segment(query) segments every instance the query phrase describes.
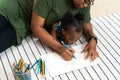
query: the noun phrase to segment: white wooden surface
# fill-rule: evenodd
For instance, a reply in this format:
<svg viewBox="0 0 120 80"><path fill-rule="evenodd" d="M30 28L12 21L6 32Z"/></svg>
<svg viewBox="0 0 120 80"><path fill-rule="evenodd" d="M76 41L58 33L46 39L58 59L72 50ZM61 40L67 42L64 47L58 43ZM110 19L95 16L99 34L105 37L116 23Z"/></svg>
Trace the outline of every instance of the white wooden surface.
<svg viewBox="0 0 120 80"><path fill-rule="evenodd" d="M46 71L46 75L45 78L43 78L39 75L35 73L34 69L31 70L32 80L120 80L120 12L112 14L106 16L98 17L91 20L93 27L95 33L98 38L98 40L97 49L99 53L99 57L98 58L100 62L99 63L99 64L82 69L63 74L56 77L51 77L48 71ZM12 70L12 65L14 62L18 62L21 57L26 63L28 63L33 64L41 55L48 54L51 50L39 40L38 39L33 37L34 36L28 36L27 38L23 40L22 45L21 45L17 47L12 46L12 47L1 53L0 54L0 80L15 80ZM84 38L80 38L80 40L74 45L85 43L85 42Z"/></svg>

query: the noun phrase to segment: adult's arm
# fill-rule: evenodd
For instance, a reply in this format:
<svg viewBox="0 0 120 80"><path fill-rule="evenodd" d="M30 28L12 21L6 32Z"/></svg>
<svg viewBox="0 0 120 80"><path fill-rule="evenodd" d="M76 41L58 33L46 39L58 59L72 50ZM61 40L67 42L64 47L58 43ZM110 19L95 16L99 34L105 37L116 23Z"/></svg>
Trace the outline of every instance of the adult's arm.
<svg viewBox="0 0 120 80"><path fill-rule="evenodd" d="M95 39L93 37L88 43L88 45L84 48L83 52L88 51L88 53L85 58L88 59L86 58L91 57L91 61L95 60L98 56L98 52L96 50L96 44L97 44ZM84 22L83 33L86 37L87 38L91 37L89 36L94 36L94 34L92 26L90 22L86 22L85 24Z"/></svg>
<svg viewBox="0 0 120 80"><path fill-rule="evenodd" d="M31 21L31 29L34 35L37 37L47 45L52 48L61 55L64 59L69 60L72 58L72 53L70 51L66 50L64 46L62 45L51 36L43 27L45 23L45 18L42 17L37 15L33 10Z"/></svg>
<svg viewBox="0 0 120 80"><path fill-rule="evenodd" d="M86 6L88 7L83 8L83 12L82 12L84 16L84 22L83 33L87 39L91 37L92 36L94 36L94 34L92 26L90 22L91 18L90 13L90 5ZM93 37L88 43L87 45L82 52L88 51L88 53L85 58L88 59L86 58L91 57L91 59L92 61L96 59L98 56L98 52L96 50L96 41Z"/></svg>

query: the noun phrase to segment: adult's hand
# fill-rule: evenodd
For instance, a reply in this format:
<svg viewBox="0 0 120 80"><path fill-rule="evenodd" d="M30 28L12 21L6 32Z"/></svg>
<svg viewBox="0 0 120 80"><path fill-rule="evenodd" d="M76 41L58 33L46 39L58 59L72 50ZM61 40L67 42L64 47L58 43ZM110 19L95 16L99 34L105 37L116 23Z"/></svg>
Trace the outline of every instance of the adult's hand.
<svg viewBox="0 0 120 80"><path fill-rule="evenodd" d="M88 6L88 4L91 4L95 1L93 0L73 0L73 2L75 6L75 7L79 8L83 8Z"/></svg>
<svg viewBox="0 0 120 80"><path fill-rule="evenodd" d="M98 52L96 50L96 45L97 43L95 39L93 37L88 43L82 52L84 52L88 51L88 53L85 58L88 59L86 58L91 57L91 59L92 61L96 59L98 56ZM91 23L90 22L86 22L85 24L84 22L83 33L86 37L86 38L90 38L89 37L94 35Z"/></svg>
<svg viewBox="0 0 120 80"><path fill-rule="evenodd" d="M89 58L90 57L92 62L93 61L98 57L98 52L96 50L96 41L93 39L92 38L83 50L82 53L88 51L87 56L86 54L85 59Z"/></svg>

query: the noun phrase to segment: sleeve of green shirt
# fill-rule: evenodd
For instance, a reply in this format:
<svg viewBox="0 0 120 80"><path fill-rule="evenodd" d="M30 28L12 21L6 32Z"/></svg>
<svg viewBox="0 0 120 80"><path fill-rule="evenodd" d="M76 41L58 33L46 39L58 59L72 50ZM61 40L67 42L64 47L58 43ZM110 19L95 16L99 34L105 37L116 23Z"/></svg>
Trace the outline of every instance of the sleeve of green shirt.
<svg viewBox="0 0 120 80"><path fill-rule="evenodd" d="M44 18L46 18L50 9L50 7L48 3L49 0L35 0L33 8L33 11L38 15Z"/></svg>
<svg viewBox="0 0 120 80"><path fill-rule="evenodd" d="M84 15L84 21L82 22L89 22L91 20L90 11L90 5L89 5L82 10L82 14Z"/></svg>

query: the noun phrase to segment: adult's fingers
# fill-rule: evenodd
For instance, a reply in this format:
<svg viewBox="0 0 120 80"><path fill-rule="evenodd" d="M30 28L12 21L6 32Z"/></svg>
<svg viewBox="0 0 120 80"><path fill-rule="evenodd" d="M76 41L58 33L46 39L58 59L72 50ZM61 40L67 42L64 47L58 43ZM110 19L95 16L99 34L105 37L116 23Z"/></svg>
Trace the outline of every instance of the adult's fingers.
<svg viewBox="0 0 120 80"><path fill-rule="evenodd" d="M81 3L79 6L79 8L84 8L84 3Z"/></svg>
<svg viewBox="0 0 120 80"><path fill-rule="evenodd" d="M85 59L87 59L90 55L88 52L87 55L86 54Z"/></svg>
<svg viewBox="0 0 120 80"><path fill-rule="evenodd" d="M97 52L95 53L91 56L91 61L93 61L98 57L98 53Z"/></svg>
<svg viewBox="0 0 120 80"><path fill-rule="evenodd" d="M82 53L87 51L88 49L88 45L84 46L86 47L80 52Z"/></svg>

